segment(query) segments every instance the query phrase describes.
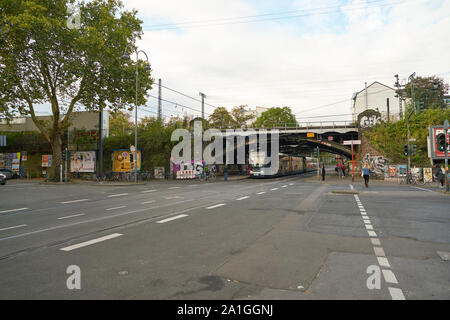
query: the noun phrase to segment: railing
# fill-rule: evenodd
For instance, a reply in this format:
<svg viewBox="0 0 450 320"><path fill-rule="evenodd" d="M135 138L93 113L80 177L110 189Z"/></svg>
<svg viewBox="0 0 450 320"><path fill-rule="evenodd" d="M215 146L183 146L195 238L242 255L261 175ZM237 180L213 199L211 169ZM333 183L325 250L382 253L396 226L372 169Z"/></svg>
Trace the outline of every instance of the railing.
<svg viewBox="0 0 450 320"><path fill-rule="evenodd" d="M293 129L299 130L304 129L317 129L340 128L355 128L357 127L355 123L350 121L323 121L319 122L300 122L295 124L295 125L291 123L287 123L283 125L275 127L265 127L261 129L282 129L286 130Z"/></svg>

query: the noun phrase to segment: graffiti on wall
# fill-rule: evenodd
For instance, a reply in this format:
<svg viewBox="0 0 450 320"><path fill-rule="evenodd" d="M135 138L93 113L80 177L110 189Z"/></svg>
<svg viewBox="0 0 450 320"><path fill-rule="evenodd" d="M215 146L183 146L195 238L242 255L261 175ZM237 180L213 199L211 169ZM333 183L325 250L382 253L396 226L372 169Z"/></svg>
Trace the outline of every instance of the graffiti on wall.
<svg viewBox="0 0 450 320"><path fill-rule="evenodd" d="M370 170L377 175L384 175L389 173L389 169L388 164L389 166L389 160L386 158L382 156L372 156L368 153L363 157L362 166L366 163L368 163L370 167Z"/></svg>
<svg viewBox="0 0 450 320"><path fill-rule="evenodd" d="M375 110L369 109L368 109L358 115L358 124L361 129L365 129L370 128L378 124L382 121L381 113Z"/></svg>

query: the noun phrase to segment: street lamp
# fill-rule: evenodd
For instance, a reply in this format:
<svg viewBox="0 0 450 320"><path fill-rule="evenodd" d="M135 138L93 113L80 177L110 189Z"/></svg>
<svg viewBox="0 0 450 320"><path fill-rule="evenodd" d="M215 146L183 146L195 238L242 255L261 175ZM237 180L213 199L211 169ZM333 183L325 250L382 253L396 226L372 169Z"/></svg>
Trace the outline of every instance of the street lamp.
<svg viewBox="0 0 450 320"><path fill-rule="evenodd" d="M135 183L137 183L137 139L138 131L137 133L138 123L137 113L138 111L138 74L139 76L138 69L139 61L138 59L139 53L143 53L145 55L147 62L145 68L146 70L150 70L149 60L147 55L143 50L139 50L136 48L134 50L136 54L136 87L135 108L135 144L134 149L135 147L134 154L134 167L135 179ZM122 57L122 59L126 60L130 60L130 56L127 52L129 45L127 45L127 46L124 53Z"/></svg>

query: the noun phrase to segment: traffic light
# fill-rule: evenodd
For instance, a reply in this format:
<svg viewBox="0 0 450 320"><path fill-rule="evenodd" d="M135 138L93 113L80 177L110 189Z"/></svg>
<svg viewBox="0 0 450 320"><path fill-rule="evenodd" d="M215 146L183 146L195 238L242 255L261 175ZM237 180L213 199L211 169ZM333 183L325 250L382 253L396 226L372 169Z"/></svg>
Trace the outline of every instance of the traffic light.
<svg viewBox="0 0 450 320"><path fill-rule="evenodd" d="M439 151L444 152L446 149L447 144L446 143L446 134L444 133L442 133L437 136L437 147Z"/></svg>
<svg viewBox="0 0 450 320"><path fill-rule="evenodd" d="M67 157L66 151L67 152L65 149L62 153L62 160L65 161L66 161Z"/></svg>
<svg viewBox="0 0 450 320"><path fill-rule="evenodd" d="M425 110L425 107L424 102L420 102L417 104L417 108L418 114L419 114Z"/></svg>
<svg viewBox="0 0 450 320"><path fill-rule="evenodd" d="M404 148L404 155L407 156L409 152L408 153L409 149L408 151L408 145L405 145Z"/></svg>
<svg viewBox="0 0 450 320"><path fill-rule="evenodd" d="M413 144L411 146L411 155L415 155L416 151L416 146L417 145Z"/></svg>

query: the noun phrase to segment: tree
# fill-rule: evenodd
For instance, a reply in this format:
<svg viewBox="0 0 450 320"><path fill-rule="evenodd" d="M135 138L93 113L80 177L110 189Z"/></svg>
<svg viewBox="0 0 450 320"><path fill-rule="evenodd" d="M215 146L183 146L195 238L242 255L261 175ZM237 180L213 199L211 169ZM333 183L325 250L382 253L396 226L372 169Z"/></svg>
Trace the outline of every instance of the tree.
<svg viewBox="0 0 450 320"><path fill-rule="evenodd" d="M218 129L233 128L235 127L235 121L226 108L222 107L217 107L214 111L209 117L208 122L209 120L209 126L212 128Z"/></svg>
<svg viewBox="0 0 450 320"><path fill-rule="evenodd" d="M233 108L232 113L233 119L234 117L235 127L240 128L244 126L247 126L247 122L254 119L256 115L249 113L247 113L248 106L241 105L241 106Z"/></svg>
<svg viewBox="0 0 450 320"><path fill-rule="evenodd" d="M425 108L444 108L446 105L444 101L443 102L444 95L448 93L449 89L449 85L444 83L444 80L436 76L429 77L416 77L414 80L414 95L416 103L422 102ZM408 98L411 98L411 81L405 86L406 93Z"/></svg>
<svg viewBox="0 0 450 320"><path fill-rule="evenodd" d="M131 133L133 129L134 126L131 120L131 115L128 113L122 111L112 112L111 117L109 123L109 129L110 135L114 136L127 135Z"/></svg>
<svg viewBox="0 0 450 320"><path fill-rule="evenodd" d="M97 0L78 2L80 24L67 23L74 18L68 14L68 6L74 4L76 0L0 0L0 20L9 25L9 31L0 38L0 111L4 115L10 117L17 114L30 115L33 121L52 147L53 155L53 176L57 176L57 170L61 162L62 133L69 124L72 113L83 105L85 109L93 111L108 108L114 111L120 110L134 102L135 92L135 63L121 59L126 48L129 54L134 50L136 40L142 36L142 21L136 18L137 11L124 11L120 0ZM150 70L145 69L143 61L138 61L139 81L138 104L145 103L144 93L151 88ZM52 121L41 121L35 115L35 105L49 103L52 111Z"/></svg>
<svg viewBox="0 0 450 320"><path fill-rule="evenodd" d="M294 115L289 107L275 107L277 108L272 108L262 113L262 115L257 119L255 123L255 127L257 128L266 127L264 128L277 127L283 127L287 126L289 127L298 125Z"/></svg>

